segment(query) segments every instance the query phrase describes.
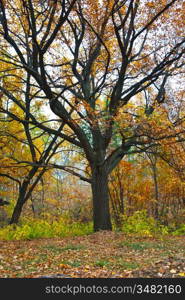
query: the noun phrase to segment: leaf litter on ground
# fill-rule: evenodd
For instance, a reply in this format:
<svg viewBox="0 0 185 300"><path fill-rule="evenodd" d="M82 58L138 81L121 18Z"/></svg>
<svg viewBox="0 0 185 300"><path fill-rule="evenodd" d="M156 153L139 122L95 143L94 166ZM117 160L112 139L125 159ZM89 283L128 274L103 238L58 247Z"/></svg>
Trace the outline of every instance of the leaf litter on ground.
<svg viewBox="0 0 185 300"><path fill-rule="evenodd" d="M27 240L17 241L0 241L0 278L15 278L56 277L63 278L61 277L88 278L106 278L161 277L185 277L185 249L184 236L175 236L155 237L157 238L129 235L119 232L102 231L90 235L74 237Z"/></svg>

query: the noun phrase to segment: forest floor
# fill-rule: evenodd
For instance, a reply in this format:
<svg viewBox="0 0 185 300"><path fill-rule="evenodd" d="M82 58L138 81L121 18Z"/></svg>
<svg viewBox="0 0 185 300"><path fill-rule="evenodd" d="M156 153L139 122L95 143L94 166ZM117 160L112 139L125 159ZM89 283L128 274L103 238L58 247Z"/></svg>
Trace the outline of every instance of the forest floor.
<svg viewBox="0 0 185 300"><path fill-rule="evenodd" d="M170 278L177 277L185 277L185 237L181 236L147 237L141 237L124 234L120 232L111 232L104 231L84 236L60 238L42 239L15 241L0 241L0 278L14 278L57 277L98 278L157 278L166 277Z"/></svg>

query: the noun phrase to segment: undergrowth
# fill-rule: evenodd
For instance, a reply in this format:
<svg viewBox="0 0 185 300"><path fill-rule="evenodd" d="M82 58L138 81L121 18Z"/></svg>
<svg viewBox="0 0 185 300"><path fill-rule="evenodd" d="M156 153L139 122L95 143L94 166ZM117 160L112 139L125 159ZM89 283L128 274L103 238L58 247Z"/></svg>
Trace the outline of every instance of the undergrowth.
<svg viewBox="0 0 185 300"><path fill-rule="evenodd" d="M138 235L151 237L154 235L164 235L169 234L169 227L165 226L161 224L152 217L148 217L146 210L140 210L142 211L137 211L131 216L129 216L123 215L122 220L122 224L121 231L131 234L136 234Z"/></svg>
<svg viewBox="0 0 185 300"><path fill-rule="evenodd" d="M93 233L93 226L92 222L85 223L79 222L74 222L68 215L64 215L59 217L54 217L49 214L43 214L45 215L39 218L23 217L18 225L8 225L0 229L0 240L22 240L26 239L47 238L61 237L74 236L78 236L85 235ZM166 235L170 234L175 235L181 235L185 234L185 224L181 224L178 228L173 229L170 227L162 225L151 217L148 217L146 211L137 211L131 216L122 216L122 226L119 230L125 234L135 234L133 235L152 237L158 235ZM114 225L114 230L117 230L115 226Z"/></svg>
<svg viewBox="0 0 185 300"><path fill-rule="evenodd" d="M49 215L49 217L42 218L22 218L20 223L17 225L13 224L2 228L0 228L0 240L20 240L24 239L47 238L62 237L71 236L75 236L86 235L92 233L93 229L92 227L92 223L88 223L72 222L64 216L60 217L59 216L56 220L52 220Z"/></svg>

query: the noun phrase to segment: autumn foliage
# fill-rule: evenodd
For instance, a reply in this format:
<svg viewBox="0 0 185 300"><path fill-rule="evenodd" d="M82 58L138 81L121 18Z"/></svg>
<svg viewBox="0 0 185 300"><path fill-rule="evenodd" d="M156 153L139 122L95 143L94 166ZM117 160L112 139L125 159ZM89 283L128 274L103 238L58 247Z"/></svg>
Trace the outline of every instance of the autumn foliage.
<svg viewBox="0 0 185 300"><path fill-rule="evenodd" d="M0 0L0 181L1 186L0 195L11 201L9 211L11 224L18 223L20 216L31 209L36 218L42 211L58 209L58 215L68 209L73 217L82 221L93 220L94 231L103 230L112 230L112 225L122 226L122 216L129 216L143 209L156 220L168 224L172 218L175 223L184 213L184 169L184 53L185 45L183 16L185 8L183 1L108 0L96 1L87 0L25 1ZM66 173L79 178L69 182ZM84 186L80 186L83 180ZM91 187L91 193L87 185Z"/></svg>

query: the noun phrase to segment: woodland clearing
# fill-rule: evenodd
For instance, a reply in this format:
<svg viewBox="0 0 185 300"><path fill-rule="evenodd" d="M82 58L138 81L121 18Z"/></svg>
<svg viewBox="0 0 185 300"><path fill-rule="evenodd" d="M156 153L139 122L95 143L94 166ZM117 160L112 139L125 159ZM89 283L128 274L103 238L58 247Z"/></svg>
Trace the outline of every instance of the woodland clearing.
<svg viewBox="0 0 185 300"><path fill-rule="evenodd" d="M47 277L52 278L56 277L60 278L64 277L81 278L142 278L161 278L165 277L176 278L185 277L185 249L184 236L145 237L133 235L126 235L120 232L114 232L102 231L88 235L72 237L28 240L16 241L0 241L0 277L5 278L28 278Z"/></svg>

